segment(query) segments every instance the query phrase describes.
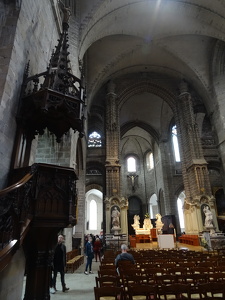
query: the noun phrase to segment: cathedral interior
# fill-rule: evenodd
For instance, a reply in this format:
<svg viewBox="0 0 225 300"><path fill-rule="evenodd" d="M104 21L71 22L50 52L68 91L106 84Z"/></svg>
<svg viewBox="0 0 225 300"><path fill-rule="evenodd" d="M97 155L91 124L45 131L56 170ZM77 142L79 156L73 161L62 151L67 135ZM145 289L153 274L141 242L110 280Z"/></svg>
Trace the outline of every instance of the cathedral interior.
<svg viewBox="0 0 225 300"><path fill-rule="evenodd" d="M0 4L0 201L0 298L18 300L17 296L21 291L25 265L28 279L24 300L45 299L40 284L47 281L49 271L46 262L50 257L59 232L64 232L68 251L77 246L82 253L85 234L103 234L106 247L116 234L129 244L129 236L136 234L133 228L134 216L139 216L141 226L147 216L155 227L156 215L160 214L165 226L163 230L167 233L172 222L178 238L183 233L196 236L207 230L212 234L225 233L225 199L224 195L225 139L225 2L221 0L121 0L2 0ZM207 224L206 209L210 211L212 218L211 224ZM18 279L12 283L15 273Z"/></svg>

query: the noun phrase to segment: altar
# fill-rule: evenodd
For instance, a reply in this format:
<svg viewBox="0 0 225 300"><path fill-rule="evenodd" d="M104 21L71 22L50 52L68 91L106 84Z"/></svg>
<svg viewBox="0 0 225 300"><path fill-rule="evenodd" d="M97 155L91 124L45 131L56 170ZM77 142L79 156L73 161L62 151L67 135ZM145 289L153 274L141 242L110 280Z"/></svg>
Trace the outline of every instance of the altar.
<svg viewBox="0 0 225 300"><path fill-rule="evenodd" d="M150 229L146 230L142 228L138 228L140 229L136 229L136 235L144 235L142 234L146 235L150 235L150 230L148 230Z"/></svg>

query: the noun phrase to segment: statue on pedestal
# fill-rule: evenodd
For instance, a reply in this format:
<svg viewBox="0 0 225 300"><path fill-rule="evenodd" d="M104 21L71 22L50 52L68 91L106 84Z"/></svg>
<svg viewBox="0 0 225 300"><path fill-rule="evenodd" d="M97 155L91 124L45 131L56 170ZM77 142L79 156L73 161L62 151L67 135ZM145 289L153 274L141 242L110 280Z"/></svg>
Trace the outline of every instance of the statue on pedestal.
<svg viewBox="0 0 225 300"><path fill-rule="evenodd" d="M115 206L112 211L111 218L112 216L112 229L119 229L120 227L120 213L117 207Z"/></svg>
<svg viewBox="0 0 225 300"><path fill-rule="evenodd" d="M139 215L134 215L134 224L131 225L133 228L135 230L140 228L140 220L139 222L140 218Z"/></svg>
<svg viewBox="0 0 225 300"><path fill-rule="evenodd" d="M215 228L213 220L213 215L208 205L205 205L203 209L203 211L205 215L205 220L204 225L206 229L210 231L210 235L214 235L215 233Z"/></svg>
<svg viewBox="0 0 225 300"><path fill-rule="evenodd" d="M146 218L144 219L143 228L145 230L149 230L153 228L153 226L151 222L151 219L150 218Z"/></svg>
<svg viewBox="0 0 225 300"><path fill-rule="evenodd" d="M156 214L156 220L157 218L156 222L156 226L157 234L162 234L162 227L164 226L164 222L163 224L161 220L162 216L160 214Z"/></svg>

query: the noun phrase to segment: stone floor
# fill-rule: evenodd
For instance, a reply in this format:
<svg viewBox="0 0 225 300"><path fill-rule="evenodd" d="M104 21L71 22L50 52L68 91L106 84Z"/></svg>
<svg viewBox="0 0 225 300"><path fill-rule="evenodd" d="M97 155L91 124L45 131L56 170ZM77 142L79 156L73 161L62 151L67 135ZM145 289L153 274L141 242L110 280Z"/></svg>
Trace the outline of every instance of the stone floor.
<svg viewBox="0 0 225 300"><path fill-rule="evenodd" d="M63 293L61 289L60 278L60 274L58 274L57 281L57 286L56 286L58 290L55 294L51 294L51 299L54 300L64 300L62 299L70 300L74 299L79 300L94 300L94 295L95 277L97 276L97 272L99 268L99 262L95 262L93 259L92 268L93 274L86 275L84 274L85 264L81 265L73 274L67 273L65 277L66 286L70 288L69 292Z"/></svg>
<svg viewBox="0 0 225 300"><path fill-rule="evenodd" d="M62 292L60 281L60 274L58 274L57 281L57 286L56 286L58 290L55 294L51 294L51 300L70 300L74 299L79 300L94 300L94 295L95 277L97 276L97 272L99 268L99 262L95 262L93 259L92 270L94 274L84 275L85 263L78 268L73 274L69 273L65 274L65 279L66 285L71 289L65 293ZM157 248L158 246L156 242L152 242L154 243L136 244L137 249L148 249ZM202 247L191 246L183 244L177 243L176 246L177 248L190 249L188 250L202 251Z"/></svg>

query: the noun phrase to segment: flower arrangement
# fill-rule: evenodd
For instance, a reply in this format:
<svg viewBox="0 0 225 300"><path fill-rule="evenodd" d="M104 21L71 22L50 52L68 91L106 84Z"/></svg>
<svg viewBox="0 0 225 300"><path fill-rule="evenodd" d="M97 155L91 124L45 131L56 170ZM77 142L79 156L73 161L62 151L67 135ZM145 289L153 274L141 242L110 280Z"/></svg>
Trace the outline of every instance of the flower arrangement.
<svg viewBox="0 0 225 300"><path fill-rule="evenodd" d="M144 219L149 219L150 217L149 213L147 212L144 217L146 218Z"/></svg>
<svg viewBox="0 0 225 300"><path fill-rule="evenodd" d="M211 249L210 248L207 241L203 236L200 241L201 242L201 246L207 250Z"/></svg>

